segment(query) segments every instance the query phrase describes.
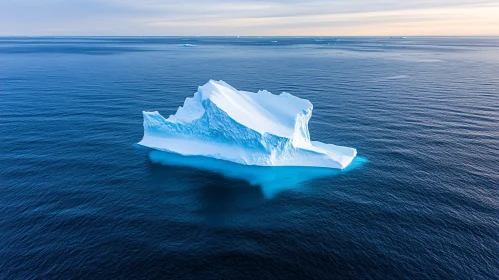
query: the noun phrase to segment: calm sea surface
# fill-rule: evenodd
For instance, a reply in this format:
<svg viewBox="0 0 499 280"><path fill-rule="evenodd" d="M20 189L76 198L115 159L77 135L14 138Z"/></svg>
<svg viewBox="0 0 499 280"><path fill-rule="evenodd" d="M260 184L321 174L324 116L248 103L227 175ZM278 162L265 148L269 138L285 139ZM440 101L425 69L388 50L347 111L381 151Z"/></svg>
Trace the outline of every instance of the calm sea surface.
<svg viewBox="0 0 499 280"><path fill-rule="evenodd" d="M283 38L106 37L32 38L0 38L0 279L451 279L499 279L499 38ZM275 93L288 92L311 101L315 105L310 125L311 139L358 148L359 160L349 171L335 172L319 170L256 168L169 155L136 147L143 134L141 110L157 110L167 117L209 79L222 79L238 89L250 91L265 89Z"/></svg>

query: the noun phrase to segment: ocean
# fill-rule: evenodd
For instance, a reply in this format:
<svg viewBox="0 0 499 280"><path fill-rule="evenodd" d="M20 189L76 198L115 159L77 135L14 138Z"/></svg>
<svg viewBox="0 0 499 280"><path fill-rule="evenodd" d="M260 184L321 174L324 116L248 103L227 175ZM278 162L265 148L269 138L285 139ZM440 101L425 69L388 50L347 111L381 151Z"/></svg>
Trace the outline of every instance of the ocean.
<svg viewBox="0 0 499 280"><path fill-rule="evenodd" d="M0 279L499 279L499 37L75 37L1 37L0 42ZM143 136L142 111L158 111L165 116L172 114L209 79L222 80L243 91L266 89L274 93L288 92L311 101L315 108L309 125L312 140L357 148L360 161L348 171L334 172L319 170L256 168L224 163L215 169L212 162L155 152L136 146Z"/></svg>

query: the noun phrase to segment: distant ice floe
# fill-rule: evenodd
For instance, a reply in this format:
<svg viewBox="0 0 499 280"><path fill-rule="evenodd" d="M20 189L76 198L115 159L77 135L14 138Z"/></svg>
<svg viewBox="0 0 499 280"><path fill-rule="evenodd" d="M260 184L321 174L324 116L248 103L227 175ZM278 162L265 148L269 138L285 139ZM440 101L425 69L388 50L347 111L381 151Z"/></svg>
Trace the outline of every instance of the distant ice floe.
<svg viewBox="0 0 499 280"><path fill-rule="evenodd" d="M393 80L402 79L410 78L409 77L408 75L397 75L395 76L388 77L385 79L389 80Z"/></svg>
<svg viewBox="0 0 499 280"><path fill-rule="evenodd" d="M183 106L178 108L177 113L166 119L157 112L143 112L144 122L144 136L139 145L162 151L188 156L203 156L245 165L262 166L285 166L318 167L337 169L344 169L353 161L357 154L357 149L329 144L310 140L308 125L313 107L310 101L296 97L288 93L275 95L267 91L260 91L256 93L237 90L225 82L211 80L195 92L193 97L186 99Z"/></svg>
<svg viewBox="0 0 499 280"><path fill-rule="evenodd" d="M197 47L197 45L191 44L179 44L179 46L184 47Z"/></svg>

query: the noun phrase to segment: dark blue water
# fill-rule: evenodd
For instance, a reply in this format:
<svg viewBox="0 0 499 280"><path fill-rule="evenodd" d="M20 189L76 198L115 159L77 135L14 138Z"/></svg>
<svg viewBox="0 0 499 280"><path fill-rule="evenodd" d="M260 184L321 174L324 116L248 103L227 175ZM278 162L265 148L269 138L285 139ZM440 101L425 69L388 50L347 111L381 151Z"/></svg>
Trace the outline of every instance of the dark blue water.
<svg viewBox="0 0 499 280"><path fill-rule="evenodd" d="M499 279L499 38L108 38L0 38L0 279L437 279ZM281 171L248 169L230 165L218 170L200 160L171 157L135 147L142 136L142 110L158 110L167 117L209 79L222 79L237 88L250 91L265 89L275 93L285 91L310 100L315 106L310 125L312 139L356 148L365 161L347 172Z"/></svg>

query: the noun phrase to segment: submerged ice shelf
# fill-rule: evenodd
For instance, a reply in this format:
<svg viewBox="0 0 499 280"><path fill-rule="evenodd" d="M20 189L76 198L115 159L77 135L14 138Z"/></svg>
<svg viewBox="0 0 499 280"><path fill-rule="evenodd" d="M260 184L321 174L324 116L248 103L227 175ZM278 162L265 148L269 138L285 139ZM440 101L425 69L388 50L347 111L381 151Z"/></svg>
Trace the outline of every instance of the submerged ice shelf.
<svg viewBox="0 0 499 280"><path fill-rule="evenodd" d="M222 81L210 81L199 88L192 98L186 99L183 106L178 108L177 113L166 119L157 112L143 112L144 120L144 137L138 144L146 147L188 156L205 156L247 165L268 166L306 166L345 169L357 155L356 149L311 141L308 128L308 122L312 114L313 107L310 101L285 93L275 95L267 91L251 92L239 91Z"/></svg>

